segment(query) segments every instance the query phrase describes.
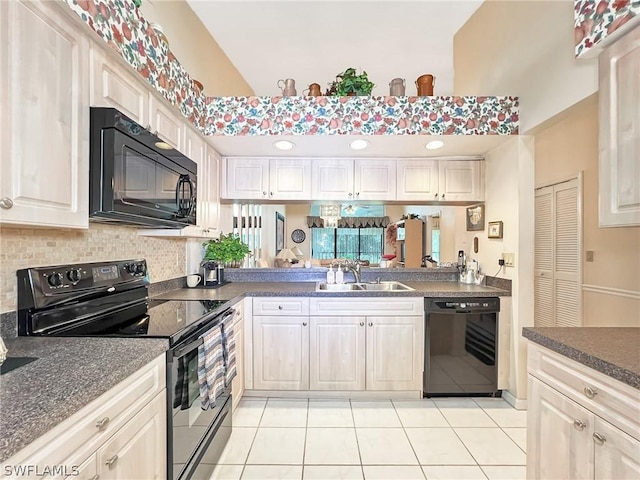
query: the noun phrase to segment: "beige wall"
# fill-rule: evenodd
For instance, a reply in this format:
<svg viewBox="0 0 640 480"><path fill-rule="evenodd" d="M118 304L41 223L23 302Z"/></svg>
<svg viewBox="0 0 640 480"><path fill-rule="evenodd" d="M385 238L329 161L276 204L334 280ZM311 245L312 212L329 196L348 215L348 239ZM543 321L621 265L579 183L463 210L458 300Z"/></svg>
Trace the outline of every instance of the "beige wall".
<svg viewBox="0 0 640 480"><path fill-rule="evenodd" d="M92 224L88 230L35 229L3 227L0 231L0 312L7 312L16 309L16 270L28 267L57 265L78 262L90 262L145 258L147 262L151 281L156 282L178 277L184 275L185 263L184 239L168 239L138 236L136 228L106 225Z"/></svg>
<svg viewBox="0 0 640 480"><path fill-rule="evenodd" d="M150 22L160 24L168 38L171 50L191 76L203 84L205 94L212 96L238 96L253 95L253 90L246 82L190 7L184 0L143 0L141 8L146 19Z"/></svg>
<svg viewBox="0 0 640 480"><path fill-rule="evenodd" d="M640 326L640 227L598 228L598 95L593 95L565 112L561 119L542 129L535 137L535 150L536 154L535 177L537 186L543 185L583 173L583 250L582 255L583 283L586 289L583 293L583 323L587 326ZM586 262L586 251L594 251L594 262ZM611 289L623 295L617 295Z"/></svg>
<svg viewBox="0 0 640 480"><path fill-rule="evenodd" d="M520 1L486 0L454 37L454 94L459 95L516 95L520 97L521 117L520 133L529 133L532 128L597 91L598 87L597 70L597 60L574 59L573 34L573 0L528 0Z"/></svg>

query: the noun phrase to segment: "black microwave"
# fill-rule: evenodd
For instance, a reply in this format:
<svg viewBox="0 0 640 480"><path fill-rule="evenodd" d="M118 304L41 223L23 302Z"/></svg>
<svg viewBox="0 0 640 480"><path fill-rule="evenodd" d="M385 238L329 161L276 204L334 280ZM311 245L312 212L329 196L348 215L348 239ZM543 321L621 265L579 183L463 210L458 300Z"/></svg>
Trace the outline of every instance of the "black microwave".
<svg viewBox="0 0 640 480"><path fill-rule="evenodd" d="M91 107L90 116L90 218L94 221L160 228L182 228L196 223L196 189L197 164L152 133L114 108Z"/></svg>

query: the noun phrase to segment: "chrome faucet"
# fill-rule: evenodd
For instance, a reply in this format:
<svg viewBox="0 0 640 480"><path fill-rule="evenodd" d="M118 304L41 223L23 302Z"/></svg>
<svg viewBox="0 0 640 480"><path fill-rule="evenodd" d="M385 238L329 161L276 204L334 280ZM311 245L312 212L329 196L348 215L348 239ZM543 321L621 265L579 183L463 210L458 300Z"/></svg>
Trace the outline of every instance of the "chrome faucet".
<svg viewBox="0 0 640 480"><path fill-rule="evenodd" d="M355 279L355 283L361 283L361 264L359 260L353 260L347 259L344 264L345 268L345 271L349 270L353 272Z"/></svg>

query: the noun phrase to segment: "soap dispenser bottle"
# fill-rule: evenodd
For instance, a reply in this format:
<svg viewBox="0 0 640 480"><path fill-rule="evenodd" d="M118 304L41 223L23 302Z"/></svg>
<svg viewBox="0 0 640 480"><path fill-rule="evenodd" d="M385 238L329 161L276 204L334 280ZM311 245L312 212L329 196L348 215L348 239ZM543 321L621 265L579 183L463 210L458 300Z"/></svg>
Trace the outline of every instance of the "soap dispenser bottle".
<svg viewBox="0 0 640 480"><path fill-rule="evenodd" d="M335 274L335 282L338 284L343 284L344 282L344 276L343 271L341 266L338 266L337 270Z"/></svg>
<svg viewBox="0 0 640 480"><path fill-rule="evenodd" d="M328 272L327 270L326 279L326 283L329 284L333 284L335 281L335 274L334 274L332 266L330 266Z"/></svg>

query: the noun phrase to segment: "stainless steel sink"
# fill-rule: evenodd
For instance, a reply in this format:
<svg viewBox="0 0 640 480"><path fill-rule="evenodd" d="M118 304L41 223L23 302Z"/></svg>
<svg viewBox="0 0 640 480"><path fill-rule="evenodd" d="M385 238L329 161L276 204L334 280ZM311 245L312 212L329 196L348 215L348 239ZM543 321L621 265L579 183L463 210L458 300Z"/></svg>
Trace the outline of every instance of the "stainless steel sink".
<svg viewBox="0 0 640 480"><path fill-rule="evenodd" d="M316 285L316 292L351 292L374 291L413 291L414 289L402 283L394 281L386 281L388 282L372 283L357 283L335 284L328 284L325 282L318 282Z"/></svg>

